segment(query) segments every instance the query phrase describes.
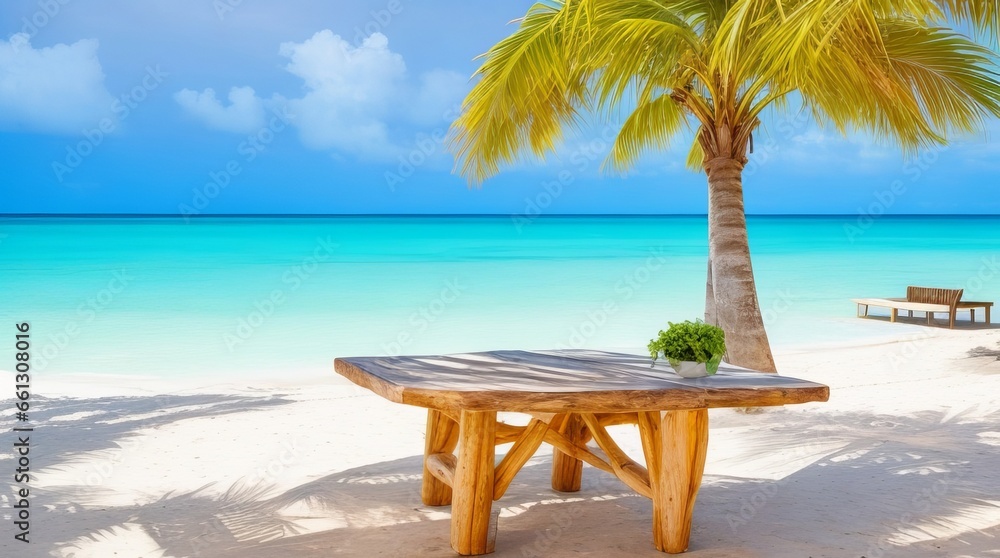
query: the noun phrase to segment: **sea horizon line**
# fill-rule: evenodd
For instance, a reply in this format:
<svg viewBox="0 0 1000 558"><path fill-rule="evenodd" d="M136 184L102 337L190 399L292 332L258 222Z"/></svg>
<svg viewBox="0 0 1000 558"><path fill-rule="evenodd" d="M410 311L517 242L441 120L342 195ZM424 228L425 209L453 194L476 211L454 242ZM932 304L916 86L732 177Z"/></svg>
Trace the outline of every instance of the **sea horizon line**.
<svg viewBox="0 0 1000 558"><path fill-rule="evenodd" d="M0 219L11 218L151 218L192 220L197 219L236 218L341 218L350 217L363 218L382 217L437 218L446 217L470 218L525 217L524 213L232 213L185 215L174 213L0 213ZM653 218L666 217L707 217L707 213L562 213L558 214L534 214L527 216L533 219L542 218L617 217ZM898 214L882 214L878 218L905 218L918 217L922 218L943 217L952 218L956 217L973 218L1000 216L996 213L902 213ZM852 218L863 214L853 213L747 213L746 217L769 217Z"/></svg>

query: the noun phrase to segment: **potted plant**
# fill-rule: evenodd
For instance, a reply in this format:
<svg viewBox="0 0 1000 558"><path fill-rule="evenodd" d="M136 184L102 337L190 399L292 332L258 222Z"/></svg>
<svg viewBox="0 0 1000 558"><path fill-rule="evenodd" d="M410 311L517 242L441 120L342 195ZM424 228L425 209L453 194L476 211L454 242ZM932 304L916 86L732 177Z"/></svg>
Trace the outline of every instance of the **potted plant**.
<svg viewBox="0 0 1000 558"><path fill-rule="evenodd" d="M683 377L700 377L716 373L726 349L724 331L720 328L698 320L694 322L669 323L669 328L665 331L661 330L657 338L651 340L648 346L653 363L662 355L676 372Z"/></svg>

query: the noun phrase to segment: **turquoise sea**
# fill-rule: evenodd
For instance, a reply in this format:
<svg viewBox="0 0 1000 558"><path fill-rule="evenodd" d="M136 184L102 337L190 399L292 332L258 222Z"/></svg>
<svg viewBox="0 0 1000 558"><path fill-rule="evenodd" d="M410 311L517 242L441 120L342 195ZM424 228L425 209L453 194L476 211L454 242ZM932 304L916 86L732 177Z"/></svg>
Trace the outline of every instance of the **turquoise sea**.
<svg viewBox="0 0 1000 558"><path fill-rule="evenodd" d="M669 321L698 318L703 313L707 228L705 217L495 217L392 217L196 218L7 218L0 220L0 307L10 343L0 343L0 370L13 369L13 323L30 321L35 371L52 377L107 374L128 377L231 379L244 377L303 378L330 375L334 356L471 351L488 349L581 347L638 350ZM966 288L966 299L1000 300L1000 217L862 217L856 216L750 217L749 228L759 295L772 344L776 349L869 336L874 323L855 320L851 296L902 296L907 284Z"/></svg>

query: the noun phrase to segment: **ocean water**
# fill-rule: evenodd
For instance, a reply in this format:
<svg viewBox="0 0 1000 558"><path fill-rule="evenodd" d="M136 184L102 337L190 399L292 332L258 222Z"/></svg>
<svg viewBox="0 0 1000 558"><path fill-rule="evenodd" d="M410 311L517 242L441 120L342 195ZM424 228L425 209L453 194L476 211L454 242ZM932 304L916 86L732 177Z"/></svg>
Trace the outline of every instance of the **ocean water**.
<svg viewBox="0 0 1000 558"><path fill-rule="evenodd" d="M698 318L703 312L708 228L704 217L541 217L530 219L501 217L461 217L200 218L191 221L163 218L5 218L0 223L0 313L10 332L0 344L0 370L13 369L13 323L30 322L35 372L53 377L112 375L128 378L199 378L224 380L243 377L307 378L331 374L333 358L347 355L418 354L498 349L578 347L639 351L669 321ZM772 345L777 349L867 337L886 324L855 319L851 296L903 296L907 284L966 288L965 299L1000 300L1000 217L823 217L750 217L749 229L759 296Z"/></svg>

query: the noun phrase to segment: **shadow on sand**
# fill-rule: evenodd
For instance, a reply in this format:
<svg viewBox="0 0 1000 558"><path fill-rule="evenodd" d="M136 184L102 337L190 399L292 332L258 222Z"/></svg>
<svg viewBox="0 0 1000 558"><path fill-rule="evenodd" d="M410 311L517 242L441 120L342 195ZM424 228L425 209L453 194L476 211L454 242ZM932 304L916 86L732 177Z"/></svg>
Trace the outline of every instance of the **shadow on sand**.
<svg viewBox="0 0 1000 558"><path fill-rule="evenodd" d="M779 408L760 415L739 416L739 424L755 428L740 449L750 455L762 455L800 447L806 463L790 475L775 481L707 476L699 494L688 557L902 556L925 546L929 556L960 556L970 548L1000 548L1000 494L1000 406L979 405L959 412L924 412L905 417L860 413L795 412ZM358 556L450 556L448 509L424 507L419 498L421 456L412 456L335 473L275 495L271 487L237 484L222 496L207 496L202 490L165 496L151 504L86 510L93 486L67 486L38 494L32 507L47 510L37 522L62 540L101 539L122 524L138 524L162 549L156 556L231 558ZM495 556L663 556L652 548L651 504L608 475L587 467L582 491L572 494L553 492L548 486L550 457L543 451L522 470L503 499L493 505L502 509ZM109 416L119 412L125 420L112 424L52 429L39 437L65 454L101 448L125 438L138 427L152 427L182 418L244 411L289 403L280 397L265 399L212 396L50 402L44 411L56 416L102 408ZM39 556L73 556L75 543L33 545ZM42 453L38 467L60 467L59 459ZM76 516L87 514L86 530Z"/></svg>

